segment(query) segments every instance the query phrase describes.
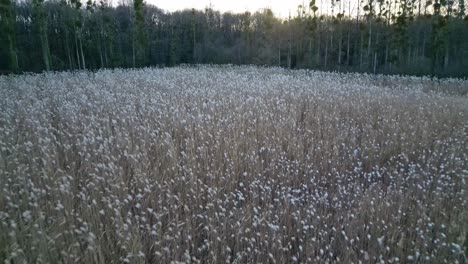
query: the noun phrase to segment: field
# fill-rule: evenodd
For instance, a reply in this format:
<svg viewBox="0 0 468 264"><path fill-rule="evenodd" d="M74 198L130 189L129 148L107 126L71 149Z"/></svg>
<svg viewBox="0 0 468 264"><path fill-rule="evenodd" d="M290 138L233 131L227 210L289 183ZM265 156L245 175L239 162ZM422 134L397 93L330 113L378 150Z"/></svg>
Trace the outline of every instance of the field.
<svg viewBox="0 0 468 264"><path fill-rule="evenodd" d="M363 263L467 263L468 253L468 81L448 79L438 81L422 78L296 71L273 68L200 66L159 69L124 70L104 70L96 72L54 73L0 77L0 261L8 263Z"/></svg>

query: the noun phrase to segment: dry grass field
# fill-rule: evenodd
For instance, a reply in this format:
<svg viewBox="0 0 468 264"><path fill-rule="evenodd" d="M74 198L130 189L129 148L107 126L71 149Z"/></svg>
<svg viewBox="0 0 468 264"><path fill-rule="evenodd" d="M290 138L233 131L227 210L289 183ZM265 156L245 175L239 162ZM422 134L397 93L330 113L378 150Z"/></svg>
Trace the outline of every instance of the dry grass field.
<svg viewBox="0 0 468 264"><path fill-rule="evenodd" d="M422 78L296 71L273 68L200 66L164 69L104 70L98 72L54 73L0 77L0 261L7 263L467 263L468 253L468 81L449 79L437 81Z"/></svg>

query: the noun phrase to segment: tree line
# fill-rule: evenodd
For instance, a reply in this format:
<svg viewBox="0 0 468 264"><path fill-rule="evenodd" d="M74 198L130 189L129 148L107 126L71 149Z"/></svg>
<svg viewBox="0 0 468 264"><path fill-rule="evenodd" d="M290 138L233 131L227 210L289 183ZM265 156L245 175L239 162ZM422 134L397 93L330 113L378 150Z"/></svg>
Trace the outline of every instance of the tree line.
<svg viewBox="0 0 468 264"><path fill-rule="evenodd" d="M133 68L151 66L172 66L180 64L247 64L340 71L353 71L375 73L467 77L468 73L468 17L465 13L464 0L358 0L356 7L350 0L312 0L306 5L300 5L294 13L287 18L277 17L267 8L251 13L221 13L208 6L205 10L189 10L167 12L142 0L124 1L113 7L105 0L48 0L28 0L22 1L0 0L0 73L111 68Z"/></svg>

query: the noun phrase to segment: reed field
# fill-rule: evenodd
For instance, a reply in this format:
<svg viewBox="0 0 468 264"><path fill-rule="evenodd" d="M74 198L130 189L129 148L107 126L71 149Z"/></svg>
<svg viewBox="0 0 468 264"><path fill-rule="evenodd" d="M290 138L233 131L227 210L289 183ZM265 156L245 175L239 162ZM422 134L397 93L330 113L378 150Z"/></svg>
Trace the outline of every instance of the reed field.
<svg viewBox="0 0 468 264"><path fill-rule="evenodd" d="M0 77L0 262L8 263L468 263L468 81L459 79L432 80L428 78L334 73L241 66L180 67L160 69L110 70L32 74Z"/></svg>

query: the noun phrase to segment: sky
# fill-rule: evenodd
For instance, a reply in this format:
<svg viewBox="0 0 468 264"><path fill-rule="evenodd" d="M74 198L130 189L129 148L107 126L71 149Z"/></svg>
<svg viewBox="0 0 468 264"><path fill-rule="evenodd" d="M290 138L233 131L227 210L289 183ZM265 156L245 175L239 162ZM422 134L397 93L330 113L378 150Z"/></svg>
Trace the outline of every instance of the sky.
<svg viewBox="0 0 468 264"><path fill-rule="evenodd" d="M171 11L182 10L188 8L204 9L205 7L210 6L210 1L214 9L224 12L231 11L236 13L248 11L253 12L263 8L270 7L277 16L287 17L290 11L293 16L297 11L297 6L304 3L308 7L308 1L300 0L210 0L146 0L146 2L154 5L160 8Z"/></svg>

